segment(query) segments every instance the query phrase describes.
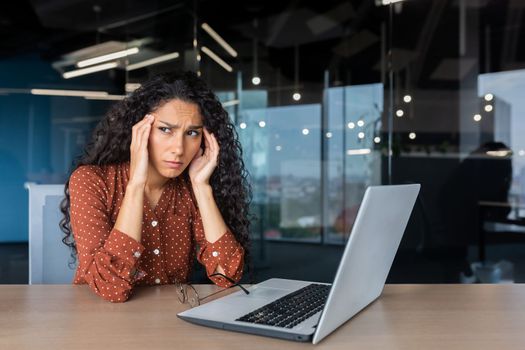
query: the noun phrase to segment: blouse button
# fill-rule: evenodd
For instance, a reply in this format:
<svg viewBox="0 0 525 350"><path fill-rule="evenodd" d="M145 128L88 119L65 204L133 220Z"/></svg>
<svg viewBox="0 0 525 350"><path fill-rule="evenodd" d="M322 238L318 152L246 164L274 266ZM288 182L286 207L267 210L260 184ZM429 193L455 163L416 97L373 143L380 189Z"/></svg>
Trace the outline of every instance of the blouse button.
<svg viewBox="0 0 525 350"><path fill-rule="evenodd" d="M158 223L156 220L153 220L151 223L152 226L155 227L159 224Z"/></svg>
<svg viewBox="0 0 525 350"><path fill-rule="evenodd" d="M156 249L153 251L155 255L159 255L160 252L159 249Z"/></svg>
<svg viewBox="0 0 525 350"><path fill-rule="evenodd" d="M213 251L212 254L213 257L216 257L220 254L216 251Z"/></svg>
<svg viewBox="0 0 525 350"><path fill-rule="evenodd" d="M135 253L133 254L135 258L139 258L141 255L142 254L138 251L135 251L137 252L133 252Z"/></svg>
<svg viewBox="0 0 525 350"><path fill-rule="evenodd" d="M160 284L160 280L158 277L156 280L155 278L155 283L158 284Z"/></svg>

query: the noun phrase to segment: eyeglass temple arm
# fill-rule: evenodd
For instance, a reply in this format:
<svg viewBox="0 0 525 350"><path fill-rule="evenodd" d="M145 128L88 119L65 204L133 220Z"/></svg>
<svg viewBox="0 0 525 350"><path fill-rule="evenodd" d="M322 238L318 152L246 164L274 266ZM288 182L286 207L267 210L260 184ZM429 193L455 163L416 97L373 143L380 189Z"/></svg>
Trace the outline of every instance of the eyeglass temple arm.
<svg viewBox="0 0 525 350"><path fill-rule="evenodd" d="M241 285L242 284L237 283L229 277L224 275L225 274L219 273L218 272L211 275L210 276L210 277L217 276L221 276L223 277L231 283L234 285L232 286L237 286L241 288L244 292L246 295L250 294L250 292Z"/></svg>

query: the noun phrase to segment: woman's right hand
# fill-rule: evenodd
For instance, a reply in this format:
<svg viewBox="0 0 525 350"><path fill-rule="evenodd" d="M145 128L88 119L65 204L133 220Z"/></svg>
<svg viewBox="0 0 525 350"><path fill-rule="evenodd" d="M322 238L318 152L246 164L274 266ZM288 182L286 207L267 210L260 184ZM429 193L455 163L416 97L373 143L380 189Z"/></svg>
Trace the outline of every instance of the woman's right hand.
<svg viewBox="0 0 525 350"><path fill-rule="evenodd" d="M146 184L148 169L148 144L149 136L154 119L153 115L147 114L144 119L135 124L132 128L132 138L130 148L130 178L129 183L134 185L143 186Z"/></svg>

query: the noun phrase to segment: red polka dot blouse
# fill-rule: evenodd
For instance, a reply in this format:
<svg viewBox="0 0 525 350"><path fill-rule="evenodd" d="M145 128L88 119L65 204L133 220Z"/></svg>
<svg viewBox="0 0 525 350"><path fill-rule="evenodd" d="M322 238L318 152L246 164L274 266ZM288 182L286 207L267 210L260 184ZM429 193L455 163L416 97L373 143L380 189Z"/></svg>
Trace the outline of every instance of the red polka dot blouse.
<svg viewBox="0 0 525 350"><path fill-rule="evenodd" d="M227 231L220 239L213 243L208 242L205 237L201 217L193 195L190 182L180 177L169 180L155 208L151 208L144 195L144 204L141 243L113 227L117 218L129 177L129 162L116 165L98 166L81 166L72 173L69 184L71 227L77 247L79 263L74 278L73 284L87 284L97 294L107 300L114 302L124 302L129 298L135 285L154 285L174 283L175 281L188 282L195 257L205 268L208 276L214 273L219 264L223 267L226 275L236 281L240 280L243 271L244 251L231 232ZM232 284L220 276L208 277L218 286L227 287Z"/></svg>

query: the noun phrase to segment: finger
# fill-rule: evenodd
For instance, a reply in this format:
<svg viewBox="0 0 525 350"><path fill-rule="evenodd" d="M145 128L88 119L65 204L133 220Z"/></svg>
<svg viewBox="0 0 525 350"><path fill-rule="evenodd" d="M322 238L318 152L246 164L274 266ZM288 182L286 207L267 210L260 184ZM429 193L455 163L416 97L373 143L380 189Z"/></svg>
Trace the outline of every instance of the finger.
<svg viewBox="0 0 525 350"><path fill-rule="evenodd" d="M206 139L209 141L211 141L211 132L207 129L205 129L206 133Z"/></svg>
<svg viewBox="0 0 525 350"><path fill-rule="evenodd" d="M212 156L215 160L218 157L220 148L216 138L215 138L214 134L211 134L210 136L211 142L210 141L211 146Z"/></svg>
<svg viewBox="0 0 525 350"><path fill-rule="evenodd" d="M203 157L208 158L209 154L209 147L205 147L202 151L202 153L201 151Z"/></svg>
<svg viewBox="0 0 525 350"><path fill-rule="evenodd" d="M206 133L206 138L210 141L211 141L211 137L212 133L207 129L205 129Z"/></svg>
<svg viewBox="0 0 525 350"><path fill-rule="evenodd" d="M146 114L143 119L134 124L132 129L136 130L149 121L148 118L149 114Z"/></svg>
<svg viewBox="0 0 525 350"><path fill-rule="evenodd" d="M147 125L146 120L146 118L135 125L134 132L134 138L136 142L137 146L139 143L139 141L141 138L142 131L145 125Z"/></svg>
<svg viewBox="0 0 525 350"><path fill-rule="evenodd" d="M211 145L210 142L210 138L209 133L205 128L205 154L208 155L210 150Z"/></svg>
<svg viewBox="0 0 525 350"><path fill-rule="evenodd" d="M208 140L209 134L208 130L204 127L203 126L203 130L204 140L206 142Z"/></svg>
<svg viewBox="0 0 525 350"><path fill-rule="evenodd" d="M212 144L214 151L218 153L220 149L220 147L218 143L218 141L214 134L213 133L210 135L211 141L212 139Z"/></svg>
<svg viewBox="0 0 525 350"><path fill-rule="evenodd" d="M132 147L136 144L138 123L136 124L132 127L132 134L131 145Z"/></svg>
<svg viewBox="0 0 525 350"><path fill-rule="evenodd" d="M149 123L145 123L138 131L138 136L139 140L138 147L139 150L143 150L147 148L149 137L150 131L151 133L151 124Z"/></svg>
<svg viewBox="0 0 525 350"><path fill-rule="evenodd" d="M141 120L135 124L132 128L132 144L134 140L137 140L138 134L138 130L149 121L148 116L150 114L146 114L146 116Z"/></svg>
<svg viewBox="0 0 525 350"><path fill-rule="evenodd" d="M135 148L136 150L140 150L143 148L144 130L146 130L150 129L151 125L151 120L146 117L145 118L145 119L138 124L135 133Z"/></svg>
<svg viewBox="0 0 525 350"><path fill-rule="evenodd" d="M210 157L215 157L217 152L217 145L216 140L214 140L213 134L208 131L207 130L207 135L206 139L207 143L208 155Z"/></svg>

